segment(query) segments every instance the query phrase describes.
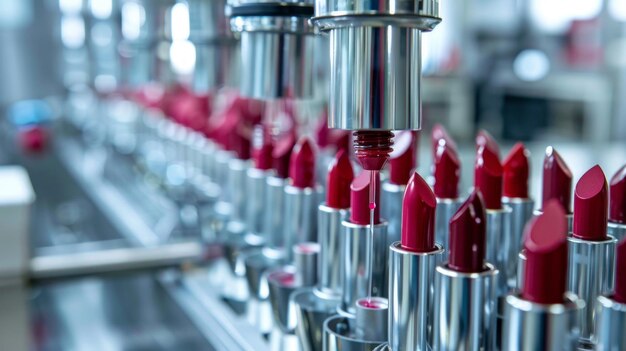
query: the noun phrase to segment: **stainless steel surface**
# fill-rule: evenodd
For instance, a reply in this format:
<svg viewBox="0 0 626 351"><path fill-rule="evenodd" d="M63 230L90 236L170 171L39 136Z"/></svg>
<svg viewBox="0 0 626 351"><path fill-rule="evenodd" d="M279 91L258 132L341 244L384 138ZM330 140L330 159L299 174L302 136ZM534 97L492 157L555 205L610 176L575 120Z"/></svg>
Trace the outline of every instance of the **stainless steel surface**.
<svg viewBox="0 0 626 351"><path fill-rule="evenodd" d="M626 236L626 224L614 223L609 221L608 226L607 233L615 238L619 241L623 240Z"/></svg>
<svg viewBox="0 0 626 351"><path fill-rule="evenodd" d="M230 203L232 204L233 210L231 220L236 221L244 222L246 217L246 209L248 198L248 189L246 188L247 180L246 172L250 166L250 162L236 158L232 158L228 163L228 172L226 184L227 184Z"/></svg>
<svg viewBox="0 0 626 351"><path fill-rule="evenodd" d="M373 297L370 298L364 297L356 301L355 326L355 336L360 339L383 340L387 340L388 320L388 312L389 306L387 298Z"/></svg>
<svg viewBox="0 0 626 351"><path fill-rule="evenodd" d="M283 220L285 212L285 190L286 180L275 176L267 176L267 193L264 204L265 209L265 213L263 234L265 238L266 245L271 248L285 251L286 243L286 239L284 236L284 230Z"/></svg>
<svg viewBox="0 0 626 351"><path fill-rule="evenodd" d="M445 252L442 246L438 244L436 250L426 253L417 253L404 250L399 242L394 242L389 248L390 253L389 264L390 269L389 288L389 324L388 338L390 350L413 350L428 351L432 346L432 329L434 318L435 269L442 261Z"/></svg>
<svg viewBox="0 0 626 351"><path fill-rule="evenodd" d="M568 291L572 292L582 299L585 303L586 307L578 312L577 319L577 323L580 328L580 336L583 343L590 342L594 329L595 318L594 307L597 297L604 294L608 294L613 290L615 269L615 248L617 242L615 238L611 237L603 241L587 241L568 236Z"/></svg>
<svg viewBox="0 0 626 351"><path fill-rule="evenodd" d="M397 20L401 21L403 17L419 17L423 16L432 17L439 17L439 0L385 0L381 1L375 0L351 1L333 0L316 0L315 15L320 17L331 16L339 17L344 16L372 15L381 16L398 16Z"/></svg>
<svg viewBox="0 0 626 351"><path fill-rule="evenodd" d="M354 224L346 220L342 224L344 232L341 247L342 273L341 278L343 289L342 294L341 313L350 316L354 316L355 311L355 303L359 298L369 296L368 290L370 283L372 279L372 297L387 297L388 291L388 283L386 279L388 250L386 245L387 231L387 223L383 222L374 226L374 242L371 244L370 226ZM367 258L369 245L373 245L373 258ZM368 259L373 259L371 266L373 271L369 273Z"/></svg>
<svg viewBox="0 0 626 351"><path fill-rule="evenodd" d="M319 205L321 189L319 187L302 189L287 184L284 189L284 217L281 218L285 247L287 254L287 261L292 262L294 257L292 249L294 245L305 242L317 242L317 209Z"/></svg>
<svg viewBox="0 0 626 351"><path fill-rule="evenodd" d="M349 211L346 209L334 209L329 207L322 203L318 208L318 238L321 248L319 255L318 278L318 287L319 291L326 295L338 297L341 296L341 268L340 261L336 258L341 257L341 240L343 232L341 222L347 218Z"/></svg>
<svg viewBox="0 0 626 351"><path fill-rule="evenodd" d="M269 297L272 309L272 314L274 323L284 334L291 334L295 333L296 321L295 309L290 300L290 295L298 288L303 287L295 282L296 269L292 266L282 266L269 271L267 277L269 288Z"/></svg>
<svg viewBox="0 0 626 351"><path fill-rule="evenodd" d="M517 271L516 286L517 291L521 291L523 286L525 271L526 258L525 251L523 248L518 255L517 267Z"/></svg>
<svg viewBox="0 0 626 351"><path fill-rule="evenodd" d="M511 198L503 197L502 201L503 205L510 207L512 211L510 217L510 236L506 264L505 268L508 288L514 288L516 285L516 272L518 261L518 255L522 247L523 233L526 225L533 215L534 205L534 201L530 199Z"/></svg>
<svg viewBox="0 0 626 351"><path fill-rule="evenodd" d="M355 323L354 318L348 318L338 315L328 318L324 323L324 332L323 351L372 351L385 342L385 340L358 339L350 326Z"/></svg>
<svg viewBox="0 0 626 351"><path fill-rule="evenodd" d="M388 221L387 244L390 245L395 242L400 240L401 230L402 204L404 193L406 187L402 185L397 185L386 181L382 185L380 205L381 211L380 216Z"/></svg>
<svg viewBox="0 0 626 351"><path fill-rule="evenodd" d="M487 242L486 255L485 259L496 267L499 272L497 279L497 284L496 288L498 297L503 297L508 293L508 289L506 271L508 264L510 252L511 238L511 208L504 206L499 210L486 209L486 232ZM516 255L510 259L517 259Z"/></svg>
<svg viewBox="0 0 626 351"><path fill-rule="evenodd" d="M496 350L496 288L498 271L492 264L487 264L486 270L479 273L462 273L448 269L445 265L441 265L436 268L434 335L434 349L443 351L476 350Z"/></svg>
<svg viewBox="0 0 626 351"><path fill-rule="evenodd" d="M318 263L318 258L320 251L320 245L315 242L304 242L294 245L292 249L294 260L294 265L296 269L295 280L295 284L299 286L315 286L317 282L318 272L317 273Z"/></svg>
<svg viewBox="0 0 626 351"><path fill-rule="evenodd" d="M247 230L252 233L259 235L262 235L263 231L263 222L266 209L264 202L267 192L267 178L270 173L269 171L264 171L250 166L247 171L246 183L247 182L246 188L247 190L245 208L245 217Z"/></svg>
<svg viewBox="0 0 626 351"><path fill-rule="evenodd" d="M623 332L626 330L626 305L617 302L606 296L598 296L595 307L597 316L594 338L595 345L597 351L616 351L626 349L626 333Z"/></svg>
<svg viewBox="0 0 626 351"><path fill-rule="evenodd" d="M317 288L306 288L297 290L290 296L295 305L296 317L296 334L300 341L303 351L311 351L322 350L323 346L324 321L337 313L337 309L340 304L340 296L324 294Z"/></svg>
<svg viewBox="0 0 626 351"><path fill-rule="evenodd" d="M505 315L503 329L503 341L501 349L506 350L533 351L539 349L547 351L576 350L578 344L579 330L576 324L576 313L584 307L586 303L573 294L567 294L564 304L551 304L547 305L537 304L524 300L517 295L508 295L506 298Z"/></svg>
<svg viewBox="0 0 626 351"><path fill-rule="evenodd" d="M449 248L448 244L449 240L449 223L451 219L463 202L462 198L454 199L447 199L437 198L437 202L435 216L435 239L437 243L441 244L446 251L444 254L444 261L446 261L449 254Z"/></svg>
<svg viewBox="0 0 626 351"><path fill-rule="evenodd" d="M261 331L260 332L266 334L271 331L273 324L271 308L269 300L269 287L266 272L282 265L285 263L284 251L276 250L266 247L259 250L253 250L245 254L245 270L246 280L250 294L250 299L247 305L248 320Z"/></svg>

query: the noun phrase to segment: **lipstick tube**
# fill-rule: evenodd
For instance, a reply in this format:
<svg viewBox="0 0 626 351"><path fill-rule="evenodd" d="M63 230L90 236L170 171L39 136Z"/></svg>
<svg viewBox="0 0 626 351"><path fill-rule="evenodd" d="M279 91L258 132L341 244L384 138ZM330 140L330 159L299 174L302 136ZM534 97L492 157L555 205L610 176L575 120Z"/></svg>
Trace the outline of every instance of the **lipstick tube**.
<svg viewBox="0 0 626 351"><path fill-rule="evenodd" d="M385 342L387 338L388 306L387 298L373 297L371 299L365 298L358 299L355 303L355 317L334 316L327 319L324 324L324 335L323 350L328 351L333 351L356 350L361 351L378 350Z"/></svg>
<svg viewBox="0 0 626 351"><path fill-rule="evenodd" d="M284 189L284 193L285 217L281 219L284 223L283 233L287 255L287 262L293 262L293 252L290 248L297 244L305 242L317 242L317 209L319 204L321 192L321 187L300 188L290 185L286 185Z"/></svg>
<svg viewBox="0 0 626 351"><path fill-rule="evenodd" d="M337 209L329 207L324 204L320 204L318 208L318 237L321 247L319 258L319 269L318 290L323 294L329 297L335 298L339 298L342 292L341 279L341 266L338 262L341 255L342 222L347 219L349 211L346 209Z"/></svg>
<svg viewBox="0 0 626 351"><path fill-rule="evenodd" d="M609 220L607 227L607 233L611 236L615 238L616 238L616 240L620 241L624 238L626 238L626 224L619 223L615 222L613 222Z"/></svg>
<svg viewBox="0 0 626 351"><path fill-rule="evenodd" d="M620 303L608 296L601 295L597 299L596 310L597 318L594 339L597 351L603 351L626 350L626 320L626 304Z"/></svg>
<svg viewBox="0 0 626 351"><path fill-rule="evenodd" d="M246 171L246 190L247 188L245 211L245 219L247 230L248 232L258 236L263 236L263 231L264 209L266 208L264 202L266 198L267 178L270 173L272 172L251 167ZM267 238L262 237L259 239L263 240Z"/></svg>
<svg viewBox="0 0 626 351"><path fill-rule="evenodd" d="M575 350L579 336L576 321L576 314L584 309L585 303L574 294L567 293L565 297L566 302L557 304L538 304L523 299L517 295L508 295L506 299L502 350L536 350L539 346L543 350L549 351L568 350Z"/></svg>
<svg viewBox="0 0 626 351"><path fill-rule="evenodd" d="M534 209L534 201L529 198L520 198L502 197L502 204L511 208L510 223L510 242L507 262L506 267L506 276L508 280L508 288L516 288L516 275L518 260L518 255L521 249L524 229L528 221L532 218Z"/></svg>
<svg viewBox="0 0 626 351"><path fill-rule="evenodd" d="M514 266L517 264L517 253L513 254L511 248L512 243L511 232L511 216L512 212L511 208L503 205L502 209L486 209L486 234L487 242L486 261L494 263L499 272L497 279L496 288L497 296L502 297L508 293L508 280L506 268L510 265L509 261L512 261ZM516 279L515 274L509 279Z"/></svg>
<svg viewBox="0 0 626 351"><path fill-rule="evenodd" d="M434 346L435 350L445 351L470 350L495 350L496 342L496 288L498 271L493 265L486 263L486 270L475 273L465 273L452 270L445 265L441 265L436 268L435 279Z"/></svg>
<svg viewBox="0 0 626 351"><path fill-rule="evenodd" d="M444 250L442 246L437 243L435 251L424 253L411 252L403 249L400 242L394 242L389 248L390 252L389 311L389 325L388 338L390 350L428 350L432 346L431 329L433 324L434 280L435 269L442 261Z"/></svg>
<svg viewBox="0 0 626 351"><path fill-rule="evenodd" d="M402 202L406 186L392 183L388 181L382 182L381 201L381 216L388 220L387 246L395 242L400 240L400 233L402 206Z"/></svg>
<svg viewBox="0 0 626 351"><path fill-rule="evenodd" d="M281 251L284 257L285 241L283 235L283 228L285 192L286 179L280 177L269 175L266 180L266 197L264 202L265 210L263 229L263 234L265 237L266 246L275 250Z"/></svg>
<svg viewBox="0 0 626 351"><path fill-rule="evenodd" d="M344 259L341 280L343 284L342 299L339 313L345 316L353 317L356 312L355 304L358 298L368 295L369 279L372 279L372 297L385 297L388 293L388 283L386 279L387 265L387 253L386 246L388 223L382 220L379 224L374 225L372 259L372 272L368 275L368 254L371 237L370 225L357 224L347 221L342 221L343 235L340 259Z"/></svg>
<svg viewBox="0 0 626 351"><path fill-rule="evenodd" d="M577 322L581 331L580 335L582 344L590 344L595 322L594 305L597 297L603 294L607 294L613 289L614 281L615 251L617 240L610 236L605 240L599 241L591 241L579 239L570 235L568 238L568 249L569 253L568 268L568 290L575 294L585 301L586 307L578 312L578 318Z"/></svg>
<svg viewBox="0 0 626 351"><path fill-rule="evenodd" d="M435 221L435 238L436 242L441 244L446 251L442 254L444 255L443 261L447 258L448 254L447 250L449 237L449 221L459 208L463 202L462 198L453 199L441 198L437 198Z"/></svg>

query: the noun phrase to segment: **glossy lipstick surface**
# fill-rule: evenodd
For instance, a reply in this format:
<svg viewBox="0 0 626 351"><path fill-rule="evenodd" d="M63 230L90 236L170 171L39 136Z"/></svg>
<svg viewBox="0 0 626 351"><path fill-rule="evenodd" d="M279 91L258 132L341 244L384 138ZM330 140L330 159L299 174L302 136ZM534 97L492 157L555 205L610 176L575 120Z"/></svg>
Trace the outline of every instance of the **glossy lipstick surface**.
<svg viewBox="0 0 626 351"><path fill-rule="evenodd" d="M488 209L493 209L497 210L502 208L502 192L503 170L497 154L490 148L483 146L478 149L476 158L475 171L475 180L474 185L476 189L480 190L484 200L485 207Z"/></svg>
<svg viewBox="0 0 626 351"><path fill-rule="evenodd" d="M350 218L350 222L361 225L370 225L370 210L369 206L370 200L370 193L371 172L367 171L363 171L354 179L350 187L351 192L350 201L351 209ZM374 213L374 224L380 224L380 213L379 206L376 206ZM376 173L375 180L377 189L380 188L380 179L377 171ZM380 204L380 192L376 192L375 204Z"/></svg>
<svg viewBox="0 0 626 351"><path fill-rule="evenodd" d="M344 209L350 207L350 186L354 178L354 171L347 152L341 149L336 155L329 168L327 179L326 206L337 209Z"/></svg>
<svg viewBox="0 0 626 351"><path fill-rule="evenodd" d="M517 143L506 157L503 163L503 195L510 198L528 198L529 168L529 153L523 143Z"/></svg>
<svg viewBox="0 0 626 351"><path fill-rule="evenodd" d="M308 137L302 137L295 146L290 158L289 175L293 186L301 189L315 187L315 168L316 156L313 143Z"/></svg>
<svg viewBox="0 0 626 351"><path fill-rule="evenodd" d="M623 165L610 180L610 197L609 220L615 223L626 224L626 165Z"/></svg>
<svg viewBox="0 0 626 351"><path fill-rule="evenodd" d="M401 185L406 185L409 180L416 165L416 138L414 133L410 131L403 131L395 134L393 151L390 155L389 164L390 169L389 176L389 180L392 184Z"/></svg>
<svg viewBox="0 0 626 351"><path fill-rule="evenodd" d="M482 272L485 268L486 235L485 228L485 212L482 198L479 192L474 191L459 209L451 219L449 227L450 234L449 243L450 256L449 257L448 267L454 271L463 272Z"/></svg>
<svg viewBox="0 0 626 351"><path fill-rule="evenodd" d="M600 167L596 165L586 172L577 183L575 192L574 211L573 236L579 239L591 241L601 241L607 239L608 205L608 188L605 175Z"/></svg>
<svg viewBox="0 0 626 351"><path fill-rule="evenodd" d="M499 157L500 153L500 149L498 143L492 135L485 130L481 129L478 133L476 137L476 148L485 147L491 150L495 154Z"/></svg>
<svg viewBox="0 0 626 351"><path fill-rule="evenodd" d="M422 177L416 171L409 181L405 191L402 206L401 245L406 250L416 252L429 252L436 249L434 236L436 199L431 189Z"/></svg>
<svg viewBox="0 0 626 351"><path fill-rule="evenodd" d="M278 141L277 142L272 152L272 166L276 172L276 176L283 179L289 177L290 160L291 156L296 140L296 136L290 133Z"/></svg>
<svg viewBox="0 0 626 351"><path fill-rule="evenodd" d="M543 167L542 207L547 204L550 199L557 199L567 213L571 213L571 201L572 179L572 174L568 166L554 148L548 147L546 150Z"/></svg>
<svg viewBox="0 0 626 351"><path fill-rule="evenodd" d="M624 239L617 245L616 256L616 263L615 278L616 276L615 285L615 292L613 298L616 301L623 304L626 304L626 239Z"/></svg>
<svg viewBox="0 0 626 351"><path fill-rule="evenodd" d="M545 206L541 215L531 221L526 229L524 245L526 260L522 298L528 301L544 304L552 304L563 303L566 290L567 278L568 251L567 236L567 221L565 217L566 213L558 201L552 200Z"/></svg>
<svg viewBox="0 0 626 351"><path fill-rule="evenodd" d="M453 199L458 197L458 192L460 173L460 162L456 150L447 143L444 143L439 146L435 155L434 164L434 192L437 198Z"/></svg>
<svg viewBox="0 0 626 351"><path fill-rule="evenodd" d="M252 158L254 163L254 167L261 170L268 170L272 168L272 154L274 146L272 140L271 134L269 132L268 128L258 125L254 132L253 139Z"/></svg>
<svg viewBox="0 0 626 351"><path fill-rule="evenodd" d="M435 124L432 129L431 134L432 149L433 155L434 160L438 148L442 140L445 145L451 148L456 152L457 151L457 147L454 141L450 136L445 128L440 124Z"/></svg>

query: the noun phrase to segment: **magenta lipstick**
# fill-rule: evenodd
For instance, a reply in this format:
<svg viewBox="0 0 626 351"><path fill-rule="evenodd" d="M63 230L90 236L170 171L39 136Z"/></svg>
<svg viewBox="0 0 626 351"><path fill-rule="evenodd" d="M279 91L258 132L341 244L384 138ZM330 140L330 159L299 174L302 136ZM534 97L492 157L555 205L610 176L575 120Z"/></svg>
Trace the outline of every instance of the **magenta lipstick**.
<svg viewBox="0 0 626 351"><path fill-rule="evenodd" d="M475 190L450 220L449 260L436 268L435 279L434 317L433 332L433 349L443 351L470 350L495 350L496 342L496 279L499 271L485 260L487 247L486 226L486 214L480 193Z"/></svg>
<svg viewBox="0 0 626 351"><path fill-rule="evenodd" d="M435 233L436 241L443 245L444 249L448 247L449 229L449 221L464 201L459 197L460 161L455 148L448 142L442 139L439 143L438 147L435 153L434 164L434 182L433 187L434 193L437 199L437 207L435 221ZM447 257L448 253L447 251L443 254Z"/></svg>
<svg viewBox="0 0 626 351"><path fill-rule="evenodd" d="M581 331L580 339L583 346L590 345L595 321L594 305L598 296L609 292L613 289L616 239L607 234L608 214L608 185L602 169L597 165L588 170L580 179L575 188L573 232L568 238L569 244L569 274L568 289L585 301L586 307L578 313L577 323Z"/></svg>
<svg viewBox="0 0 626 351"><path fill-rule="evenodd" d="M509 294L506 298L502 350L544 350L548 351L575 350L577 346L578 330L576 323L577 312L584 308L585 302L574 295L566 292L568 263L567 223L564 210L557 200L552 200L544 206L542 214L532 220L526 229L524 247L527 259L523 287L519 293Z"/></svg>

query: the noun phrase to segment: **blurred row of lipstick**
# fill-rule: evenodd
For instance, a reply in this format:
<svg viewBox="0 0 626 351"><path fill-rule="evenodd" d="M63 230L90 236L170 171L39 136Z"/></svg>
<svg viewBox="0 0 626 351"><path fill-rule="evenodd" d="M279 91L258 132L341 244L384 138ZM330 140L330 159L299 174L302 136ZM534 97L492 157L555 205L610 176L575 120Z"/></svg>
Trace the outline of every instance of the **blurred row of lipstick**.
<svg viewBox="0 0 626 351"><path fill-rule="evenodd" d="M260 112L250 113L250 103L234 98L213 127L185 125L206 135L197 151L198 170L223 189L213 205L218 239L223 241L235 275L245 276L249 292L250 319L265 333L276 327L286 334L296 333L304 350L337 350L351 343L363 349L418 350L570 350L593 347L599 350L626 350L626 241L617 242L626 236L626 165L613 176L609 185L600 166L594 166L583 175L575 187L573 212L571 204L572 174L564 160L551 146L547 149L543 166L542 200L538 212L529 193L529 152L518 142L501 163L498 143L483 130L477 136L473 186L467 199L460 196L459 185L461 166L456 144L439 124L432 129L432 173L424 178L415 172L417 156L417 133L400 131L394 138L394 149L382 181L374 219L374 243L370 242L370 173L364 171L355 176L357 166L351 160L351 134L327 129L323 121L315 132L316 144L309 136L298 137L295 127L276 137L274 129L260 124ZM272 315L272 324L263 319L263 310Z"/></svg>

